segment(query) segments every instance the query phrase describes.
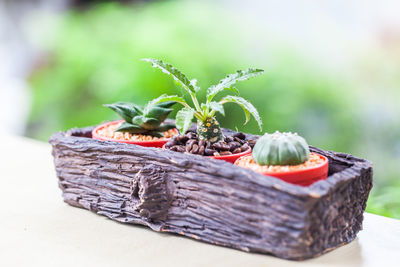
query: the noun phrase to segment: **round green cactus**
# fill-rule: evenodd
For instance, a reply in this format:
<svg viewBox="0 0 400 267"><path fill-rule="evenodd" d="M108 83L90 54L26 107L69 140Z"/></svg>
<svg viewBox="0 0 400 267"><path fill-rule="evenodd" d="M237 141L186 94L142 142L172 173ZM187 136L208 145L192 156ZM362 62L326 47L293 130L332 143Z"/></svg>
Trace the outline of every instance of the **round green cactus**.
<svg viewBox="0 0 400 267"><path fill-rule="evenodd" d="M257 164L262 165L296 165L301 164L308 160L310 154L309 147L307 143L304 138L300 136L295 133L285 132L287 133L281 133L277 131L276 133L270 134L267 133L259 139L254 147L252 154L254 160Z"/></svg>

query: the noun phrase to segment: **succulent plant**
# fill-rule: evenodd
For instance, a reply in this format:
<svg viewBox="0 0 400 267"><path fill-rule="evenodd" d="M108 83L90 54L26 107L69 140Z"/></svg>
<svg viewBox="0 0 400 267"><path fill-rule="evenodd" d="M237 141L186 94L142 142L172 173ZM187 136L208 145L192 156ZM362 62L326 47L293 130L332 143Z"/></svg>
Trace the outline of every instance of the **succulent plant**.
<svg viewBox="0 0 400 267"><path fill-rule="evenodd" d="M153 64L151 65L157 68L169 75L188 92L192 100L194 107L190 106L183 97L175 95L162 95L158 98L154 100L154 103L162 103L166 101L175 101L184 106L176 115L176 125L181 134L184 134L189 128L194 117L197 119L197 131L199 139L203 139L212 143L223 140L223 136L221 128L215 117L216 111L225 116L223 105L227 103L235 103L242 107L246 119L244 125L250 120L250 114L256 119L261 131L262 127L261 119L255 107L242 97L229 95L224 97L219 102L213 101L214 97L220 92L227 90L233 91L238 95L238 91L235 85L238 81L242 81L261 74L265 71L258 69L250 68L246 70L240 70L233 74L228 75L226 78L222 79L219 83L208 88L205 103L200 103L195 94L201 89L196 85L197 79L190 80L181 72L171 65L155 59L142 59Z"/></svg>
<svg viewBox="0 0 400 267"><path fill-rule="evenodd" d="M252 152L252 155L255 162L260 165L296 165L301 164L308 160L309 156L310 156L309 147L305 139L296 133L284 132L285 133L277 132L270 134L267 133L260 138L256 143Z"/></svg>
<svg viewBox="0 0 400 267"><path fill-rule="evenodd" d="M103 106L108 107L114 111L119 115L125 120L117 129L116 131L124 132L128 132L134 134L139 134L150 135L156 137L163 137L162 131L163 132L176 127L174 124L162 124L171 112L172 110L170 107L176 103L175 101L168 101L160 103L154 103L154 101L150 101L144 108L132 103L123 102L119 102L112 104L107 104Z"/></svg>

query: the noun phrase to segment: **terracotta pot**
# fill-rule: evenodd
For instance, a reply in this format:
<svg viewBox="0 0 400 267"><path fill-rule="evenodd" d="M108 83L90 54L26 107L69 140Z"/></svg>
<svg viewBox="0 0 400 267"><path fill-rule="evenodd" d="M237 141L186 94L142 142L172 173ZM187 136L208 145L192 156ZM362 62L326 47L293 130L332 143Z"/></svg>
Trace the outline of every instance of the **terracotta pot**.
<svg viewBox="0 0 400 267"><path fill-rule="evenodd" d="M233 163L238 159L241 157L251 154L251 148L249 147L250 148L246 151L240 153L228 155L222 156L205 156L208 157L220 160L224 160L228 162ZM166 149L164 144L163 149Z"/></svg>
<svg viewBox="0 0 400 267"><path fill-rule="evenodd" d="M318 165L313 166L306 169L298 170L283 172L259 172L268 176L272 176L293 184L304 186L308 186L317 181L326 179L328 175L328 170L329 164L328 159L324 156L314 153L312 153L323 159L323 163ZM238 165L240 158L235 161L235 165Z"/></svg>
<svg viewBox="0 0 400 267"><path fill-rule="evenodd" d="M162 147L166 144L169 139L160 140L140 141L135 141L121 140L105 137L100 135L98 132L100 130L111 125L121 123L121 120L119 121L108 122L100 125L93 129L92 134L92 138L98 140L107 141L111 141L123 143L132 144L138 145L146 147L157 147L161 148ZM177 129L173 129L177 132L175 133L178 134L179 133Z"/></svg>

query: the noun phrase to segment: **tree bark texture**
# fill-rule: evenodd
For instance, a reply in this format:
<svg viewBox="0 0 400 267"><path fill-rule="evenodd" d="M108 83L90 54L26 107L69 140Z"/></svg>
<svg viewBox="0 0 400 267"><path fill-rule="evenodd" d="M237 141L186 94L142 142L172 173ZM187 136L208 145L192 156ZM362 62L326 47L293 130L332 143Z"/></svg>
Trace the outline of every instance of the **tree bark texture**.
<svg viewBox="0 0 400 267"><path fill-rule="evenodd" d="M55 167L64 201L73 206L84 208L119 222L144 225L155 231L174 233L206 242L250 252L269 254L286 259L301 260L315 257L352 241L362 228L363 214L372 184L372 167L370 162L347 154L331 152L312 147L310 150L328 157L330 166L327 180L317 182L308 187L293 185L272 177L268 177L223 161L195 155L108 141L98 141L90 138L92 127L55 133L50 139L53 149ZM248 139L257 139L258 136L248 135ZM224 130L227 135L232 134L231 130Z"/></svg>

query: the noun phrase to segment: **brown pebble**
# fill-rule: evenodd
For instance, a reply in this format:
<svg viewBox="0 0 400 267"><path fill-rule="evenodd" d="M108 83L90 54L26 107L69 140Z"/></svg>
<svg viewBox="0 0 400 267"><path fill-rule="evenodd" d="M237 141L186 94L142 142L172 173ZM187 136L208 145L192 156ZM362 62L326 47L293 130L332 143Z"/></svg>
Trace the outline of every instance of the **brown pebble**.
<svg viewBox="0 0 400 267"><path fill-rule="evenodd" d="M193 139L197 138L197 134L193 132L189 132L185 135L189 138L187 139Z"/></svg>
<svg viewBox="0 0 400 267"><path fill-rule="evenodd" d="M230 149L229 145L228 145L225 143L220 141L218 142L213 144L212 147L218 150L223 151L228 151Z"/></svg>
<svg viewBox="0 0 400 267"><path fill-rule="evenodd" d="M193 144L192 148L190 152L190 153L195 154L197 154L199 150L199 146L197 144Z"/></svg>
<svg viewBox="0 0 400 267"><path fill-rule="evenodd" d="M235 137L234 140L239 143L242 144L244 144L244 140L241 139L237 137Z"/></svg>
<svg viewBox="0 0 400 267"><path fill-rule="evenodd" d="M232 136L235 137L236 137L242 140L245 140L246 139L246 135L244 133L240 132L236 133Z"/></svg>
<svg viewBox="0 0 400 267"><path fill-rule="evenodd" d="M206 148L211 148L211 143L208 141L206 141Z"/></svg>
<svg viewBox="0 0 400 267"><path fill-rule="evenodd" d="M216 149L219 150L220 150L221 143L219 142L217 142L211 145L211 146Z"/></svg>
<svg viewBox="0 0 400 267"><path fill-rule="evenodd" d="M231 152L234 154L241 153L242 152L240 147L237 148Z"/></svg>
<svg viewBox="0 0 400 267"><path fill-rule="evenodd" d="M187 141L186 144L190 143L191 144L195 144L196 142L196 145L198 141L195 139L191 139Z"/></svg>
<svg viewBox="0 0 400 267"><path fill-rule="evenodd" d="M205 143L205 140L203 139L198 142L199 147L204 147Z"/></svg>
<svg viewBox="0 0 400 267"><path fill-rule="evenodd" d="M166 148L170 148L175 145L173 141L172 140L171 138L165 145Z"/></svg>
<svg viewBox="0 0 400 267"><path fill-rule="evenodd" d="M183 144L185 143L190 139L186 136L179 136L175 139L178 141Z"/></svg>
<svg viewBox="0 0 400 267"><path fill-rule="evenodd" d="M173 151L180 152L184 152L185 150L183 146L175 145L176 146L172 146L170 149Z"/></svg>
<svg viewBox="0 0 400 267"><path fill-rule="evenodd" d="M185 151L189 153L192 148L191 144L189 144L187 143L185 147Z"/></svg>
<svg viewBox="0 0 400 267"><path fill-rule="evenodd" d="M222 144L221 149L223 151L229 151L230 150L230 146L227 144Z"/></svg>
<svg viewBox="0 0 400 267"><path fill-rule="evenodd" d="M187 141L186 144L186 152L190 152L192 149L194 144L198 142L194 139L191 139Z"/></svg>
<svg viewBox="0 0 400 267"><path fill-rule="evenodd" d="M240 147L241 145L241 144L235 141L229 143L228 144L230 148L229 150L231 151L235 150L235 149Z"/></svg>
<svg viewBox="0 0 400 267"><path fill-rule="evenodd" d="M200 146L199 149L198 154L200 155L204 155L205 149L205 147L204 146Z"/></svg>
<svg viewBox="0 0 400 267"><path fill-rule="evenodd" d="M234 141L234 138L232 136L229 136L225 137L225 142L229 143L230 142Z"/></svg>
<svg viewBox="0 0 400 267"><path fill-rule="evenodd" d="M179 152L183 153L184 151L185 153L185 149L184 146L180 146L182 145L178 146L176 151Z"/></svg>
<svg viewBox="0 0 400 267"><path fill-rule="evenodd" d="M212 149L206 148L204 152L204 154L208 156L212 156L215 152L218 152L216 150Z"/></svg>
<svg viewBox="0 0 400 267"><path fill-rule="evenodd" d="M241 149L242 152L244 152L248 150L250 148L248 144L243 144L245 145L242 145L240 149Z"/></svg>

